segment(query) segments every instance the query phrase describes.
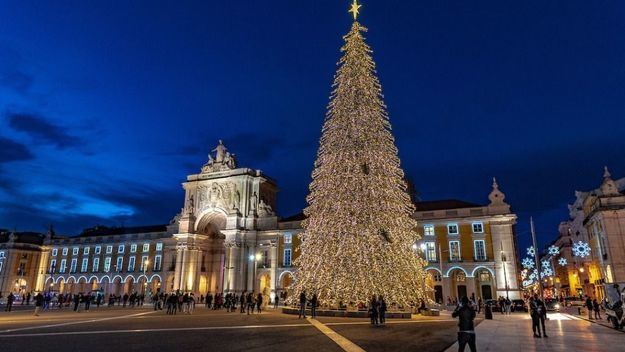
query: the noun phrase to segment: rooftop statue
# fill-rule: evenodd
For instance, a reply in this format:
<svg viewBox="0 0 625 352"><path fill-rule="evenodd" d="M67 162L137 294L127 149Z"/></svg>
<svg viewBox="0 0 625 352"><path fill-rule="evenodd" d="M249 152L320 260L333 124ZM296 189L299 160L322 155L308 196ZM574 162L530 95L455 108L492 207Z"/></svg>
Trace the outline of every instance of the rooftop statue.
<svg viewBox="0 0 625 352"><path fill-rule="evenodd" d="M202 166L202 173L206 173L222 171L230 170L236 168L236 159L235 154L229 152L226 146L224 145L222 140L219 140L219 144L208 154L208 162Z"/></svg>

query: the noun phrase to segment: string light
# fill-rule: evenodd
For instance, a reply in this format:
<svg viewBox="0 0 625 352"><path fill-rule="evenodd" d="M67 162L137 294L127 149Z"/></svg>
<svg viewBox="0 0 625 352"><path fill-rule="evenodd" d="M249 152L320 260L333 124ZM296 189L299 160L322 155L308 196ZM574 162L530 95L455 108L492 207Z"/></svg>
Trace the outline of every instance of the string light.
<svg viewBox="0 0 625 352"><path fill-rule="evenodd" d="M296 301L303 290L317 294L320 304L336 308L339 304L352 305L370 300L372 295L383 295L388 303L406 307L424 298L424 261L413 251L413 244L419 239L416 234L417 222L411 217L414 208L408 194L390 125L370 49L362 35L367 29L354 20L351 30L344 38L343 54L335 78L310 185L301 238L300 254L294 263L298 268L290 299Z"/></svg>

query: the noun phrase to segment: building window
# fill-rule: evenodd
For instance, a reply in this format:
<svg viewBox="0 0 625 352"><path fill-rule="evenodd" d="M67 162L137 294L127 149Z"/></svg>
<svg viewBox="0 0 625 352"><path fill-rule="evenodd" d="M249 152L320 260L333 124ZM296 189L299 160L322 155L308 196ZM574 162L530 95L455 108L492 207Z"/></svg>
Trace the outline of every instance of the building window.
<svg viewBox="0 0 625 352"><path fill-rule="evenodd" d="M483 233L483 223L481 222L474 222L472 225L473 233Z"/></svg>
<svg viewBox="0 0 625 352"><path fill-rule="evenodd" d="M284 244L291 244L292 242L292 234L290 233L285 233L284 236Z"/></svg>
<svg viewBox="0 0 625 352"><path fill-rule="evenodd" d="M50 262L50 266L49 271L50 274L54 273L56 268L56 259L52 259Z"/></svg>
<svg viewBox="0 0 625 352"><path fill-rule="evenodd" d="M143 244L142 252L148 252L149 250L150 244L148 243L144 243L146 244Z"/></svg>
<svg viewBox="0 0 625 352"><path fill-rule="evenodd" d="M95 258L93 259L92 268L92 272L97 273L99 270L99 258Z"/></svg>
<svg viewBox="0 0 625 352"><path fill-rule="evenodd" d="M71 260L70 273L75 273L77 269L77 258L76 260L75 258Z"/></svg>
<svg viewBox="0 0 625 352"><path fill-rule="evenodd" d="M83 255L88 255L90 251L90 247L86 246L88 247L84 247L83 251Z"/></svg>
<svg viewBox="0 0 625 352"><path fill-rule="evenodd" d="M53 250L52 248L52 256L57 256L58 252L58 249L54 248ZM3 253L4 252L0 252L1 253L2 253L1 255L0 253L0 257L2 257Z"/></svg>
<svg viewBox="0 0 625 352"><path fill-rule="evenodd" d="M424 225L424 235L427 236L433 236L435 235L434 226L435 225Z"/></svg>
<svg viewBox="0 0 625 352"><path fill-rule="evenodd" d="M101 252L101 246L96 246L95 249L95 254L100 254Z"/></svg>
<svg viewBox="0 0 625 352"><path fill-rule="evenodd" d="M141 261L140 270L147 270L146 262L148 262L148 256L142 256Z"/></svg>
<svg viewBox="0 0 625 352"><path fill-rule="evenodd" d="M163 245L163 244L164 243L160 242L156 244L156 251L162 251Z"/></svg>
<svg viewBox="0 0 625 352"><path fill-rule="evenodd" d="M5 252L4 251L0 251L0 258L5 258Z"/></svg>
<svg viewBox="0 0 625 352"><path fill-rule="evenodd" d="M154 258L154 265L153 270L155 271L159 271L161 270L162 262L162 256L160 255L156 255Z"/></svg>
<svg viewBox="0 0 625 352"><path fill-rule="evenodd" d="M130 251L131 253L135 253L137 249L137 244L131 244Z"/></svg>
<svg viewBox="0 0 625 352"><path fill-rule="evenodd" d="M123 257L117 257L116 264L116 269L115 267L116 272L119 272L123 270Z"/></svg>
<svg viewBox="0 0 625 352"><path fill-rule="evenodd" d="M74 247L72 251L72 255L78 255L79 251L79 248L78 247Z"/></svg>
<svg viewBox="0 0 625 352"><path fill-rule="evenodd" d="M111 263L111 259L110 257L106 257L105 259L104 266L104 272L109 272L110 270Z"/></svg>
<svg viewBox="0 0 625 352"><path fill-rule="evenodd" d="M431 241L427 241L426 243L425 241L426 249L425 247L426 260L432 262L437 261L437 257L436 253L435 242Z"/></svg>
<svg viewBox="0 0 625 352"><path fill-rule="evenodd" d="M63 247L62 254L63 256L67 256L68 254L68 249L66 246L64 249Z"/></svg>
<svg viewBox="0 0 625 352"><path fill-rule="evenodd" d="M111 254L113 249L113 246L110 246L110 245L106 247L106 254Z"/></svg>
<svg viewBox="0 0 625 352"><path fill-rule="evenodd" d="M83 273L87 272L88 264L88 258L83 258L82 260L81 269L81 273Z"/></svg>
<svg viewBox="0 0 625 352"><path fill-rule="evenodd" d="M456 224L448 224L447 226L449 236L450 235L458 235L458 225Z"/></svg>
<svg viewBox="0 0 625 352"><path fill-rule="evenodd" d="M124 245L119 245L118 248L118 253L124 253L125 247Z"/></svg>
<svg viewBox="0 0 625 352"><path fill-rule="evenodd" d="M135 267L135 257L133 256L131 257L129 257L128 270L130 272L134 271Z"/></svg>
<svg viewBox="0 0 625 352"><path fill-rule="evenodd" d="M66 259L62 259L60 263L59 273L65 273L66 269Z"/></svg>
<svg viewBox="0 0 625 352"><path fill-rule="evenodd" d="M0 261L0 274L2 271L3 261Z"/></svg>
<svg viewBox="0 0 625 352"><path fill-rule="evenodd" d="M290 267L291 265L291 249L284 249L283 263L285 267Z"/></svg>
<svg viewBox="0 0 625 352"><path fill-rule="evenodd" d="M449 241L449 249L450 261L457 261L461 260L460 246L460 242L458 241Z"/></svg>
<svg viewBox="0 0 625 352"><path fill-rule="evenodd" d="M483 240L475 240L474 243L474 250L475 260L478 261L485 261L486 259L485 241Z"/></svg>

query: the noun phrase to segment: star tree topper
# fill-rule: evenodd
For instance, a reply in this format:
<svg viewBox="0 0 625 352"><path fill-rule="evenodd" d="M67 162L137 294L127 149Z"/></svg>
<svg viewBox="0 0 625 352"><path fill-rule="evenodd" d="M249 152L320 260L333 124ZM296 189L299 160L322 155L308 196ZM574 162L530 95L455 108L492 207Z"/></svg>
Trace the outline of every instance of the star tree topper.
<svg viewBox="0 0 625 352"><path fill-rule="evenodd" d="M352 13L354 20L354 21L358 19L357 18L359 14L359 10L362 5L358 4L357 0L353 0L353 2L351 5L350 11L349 9L348 12Z"/></svg>

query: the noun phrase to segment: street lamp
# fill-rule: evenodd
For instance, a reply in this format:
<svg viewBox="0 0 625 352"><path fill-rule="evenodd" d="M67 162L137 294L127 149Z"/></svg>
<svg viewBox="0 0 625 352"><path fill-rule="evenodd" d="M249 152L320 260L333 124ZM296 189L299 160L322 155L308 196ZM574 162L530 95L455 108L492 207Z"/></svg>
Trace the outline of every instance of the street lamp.
<svg viewBox="0 0 625 352"><path fill-rule="evenodd" d="M147 292L147 288L148 280L146 274L147 268L149 264L149 260L146 258L145 262L144 260L143 270L144 280L145 278L144 287L144 292L142 293L146 294Z"/></svg>

